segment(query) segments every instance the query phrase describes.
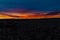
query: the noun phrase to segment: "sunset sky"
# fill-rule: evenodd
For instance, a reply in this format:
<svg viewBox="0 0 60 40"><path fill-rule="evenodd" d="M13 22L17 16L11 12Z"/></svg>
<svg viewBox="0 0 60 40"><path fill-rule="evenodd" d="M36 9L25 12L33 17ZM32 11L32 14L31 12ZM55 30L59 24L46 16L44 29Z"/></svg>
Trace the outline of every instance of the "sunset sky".
<svg viewBox="0 0 60 40"><path fill-rule="evenodd" d="M23 9L34 10L45 11L49 11L60 10L60 0L0 0L0 11L5 10L18 8L19 9Z"/></svg>
<svg viewBox="0 0 60 40"><path fill-rule="evenodd" d="M44 12L48 11L49 12L49 11L57 11L60 10L60 1L59 0L0 0L0 12L2 11L3 13L5 11L8 12L8 14L4 15L5 13L2 14L0 13L0 18L16 18L19 15L16 13L16 15L15 14L12 16L12 13L10 13L10 11L15 12L17 11L18 12L19 11L25 10L26 11L27 10L27 13L29 9L31 11L31 10L34 10L34 11L39 11L40 13L42 10ZM29 14L28 16L26 13L25 16L21 16L24 15L24 14L21 15L20 13L19 16L20 18L53 18L54 17L54 18L60 17L60 14L59 15L58 14L53 16L51 15L50 16L48 16L47 15L45 16L43 15L42 17L41 15L31 15ZM13 17L13 16L16 16L16 17ZM17 10L19 10L17 11ZM9 12L8 11L9 11ZM8 14L9 14L9 15ZM10 14L11 14L11 15Z"/></svg>

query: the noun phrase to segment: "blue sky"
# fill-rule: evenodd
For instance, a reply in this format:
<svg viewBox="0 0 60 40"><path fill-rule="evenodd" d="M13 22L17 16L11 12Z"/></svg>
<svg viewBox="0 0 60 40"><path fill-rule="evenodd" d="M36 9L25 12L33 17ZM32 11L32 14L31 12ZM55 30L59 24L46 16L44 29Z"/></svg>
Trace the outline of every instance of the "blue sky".
<svg viewBox="0 0 60 40"><path fill-rule="evenodd" d="M60 10L60 0L0 0L0 10L4 10L8 9L19 8L20 10L20 8L32 10L47 11L49 11Z"/></svg>

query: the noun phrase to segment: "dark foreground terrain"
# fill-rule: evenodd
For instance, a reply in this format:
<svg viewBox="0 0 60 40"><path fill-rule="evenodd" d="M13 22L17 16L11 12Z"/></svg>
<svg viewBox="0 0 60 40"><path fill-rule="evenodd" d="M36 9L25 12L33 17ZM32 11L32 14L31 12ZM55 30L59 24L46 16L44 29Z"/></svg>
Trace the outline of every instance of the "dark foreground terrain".
<svg viewBox="0 0 60 40"><path fill-rule="evenodd" d="M37 20L0 20L0 40L60 40L60 31L59 33L60 29L60 19L41 19Z"/></svg>

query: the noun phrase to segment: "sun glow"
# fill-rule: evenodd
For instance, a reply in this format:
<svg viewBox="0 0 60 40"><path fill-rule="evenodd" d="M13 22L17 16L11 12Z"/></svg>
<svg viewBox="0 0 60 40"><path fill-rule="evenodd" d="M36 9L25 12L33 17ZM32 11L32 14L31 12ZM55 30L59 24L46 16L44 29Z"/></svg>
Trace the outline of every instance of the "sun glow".
<svg viewBox="0 0 60 40"><path fill-rule="evenodd" d="M36 19L49 18L60 18L60 14L54 15L45 15L48 13L42 14L44 13L39 14L31 13L23 13L11 12L0 12L0 19Z"/></svg>

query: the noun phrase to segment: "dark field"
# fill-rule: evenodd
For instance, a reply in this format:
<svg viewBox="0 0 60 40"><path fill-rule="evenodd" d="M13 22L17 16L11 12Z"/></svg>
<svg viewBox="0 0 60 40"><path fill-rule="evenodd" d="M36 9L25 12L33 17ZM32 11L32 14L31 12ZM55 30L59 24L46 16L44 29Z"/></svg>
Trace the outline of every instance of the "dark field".
<svg viewBox="0 0 60 40"><path fill-rule="evenodd" d="M0 19L0 40L60 40L59 37L60 39L60 31L59 33L60 29L60 19L40 19L36 20L3 20L1 21Z"/></svg>

